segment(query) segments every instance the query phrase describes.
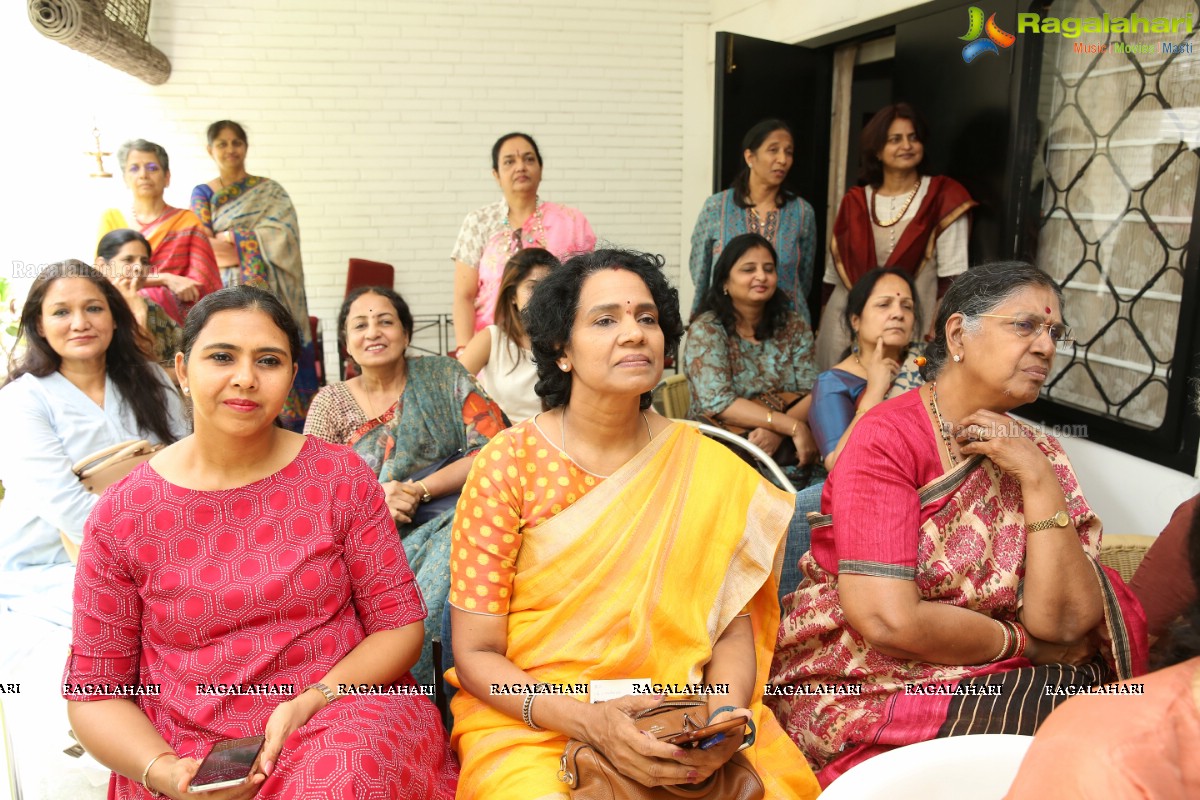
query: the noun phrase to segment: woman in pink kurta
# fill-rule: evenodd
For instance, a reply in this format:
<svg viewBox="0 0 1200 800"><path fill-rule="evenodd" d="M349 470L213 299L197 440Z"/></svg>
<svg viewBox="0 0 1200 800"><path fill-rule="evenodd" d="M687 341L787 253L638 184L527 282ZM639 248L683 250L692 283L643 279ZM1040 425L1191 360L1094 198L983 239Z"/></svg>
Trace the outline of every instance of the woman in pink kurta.
<svg viewBox="0 0 1200 800"><path fill-rule="evenodd" d="M595 247L596 238L586 218L576 209L550 202L537 200L534 212L517 231L506 223L489 238L481 256L478 269L478 292L476 298L475 332L481 330L494 322L495 309L504 268L510 258L523 248L543 248L562 260L579 253L590 251Z"/></svg>
<svg viewBox="0 0 1200 800"><path fill-rule="evenodd" d="M418 653L425 608L374 473L351 449L284 431L270 424L285 398L294 368L278 350L299 350L294 328L274 351L260 329L292 319L276 298L259 289L243 286L211 294L193 309L177 369L195 408L197 431L178 452L164 451L105 494L88 522L76 580L73 648L64 677L64 696L71 702L71 723L90 752L114 770L109 797L144 798L154 790L176 798L215 741L266 733L267 741L250 783L231 796L269 798L454 797L458 771L435 708L406 671ZM196 446L223 437L228 446L217 454L226 459L257 436L270 447L257 479L220 486L184 487L180 482L208 484L203 470L181 470L181 460L213 458ZM142 694L120 699L124 686ZM248 298L253 307L237 309Z"/></svg>
<svg viewBox="0 0 1200 800"><path fill-rule="evenodd" d="M581 252L589 252L595 248L596 238L586 217L577 209L541 200L538 193L542 177L543 158L534 139L528 134L513 132L500 137L493 145L491 155L493 175L504 198L469 213L462 225L451 256L455 263L453 316L456 347L452 355L458 356L475 334L494 322L495 308L504 268L510 258L523 248L543 248L561 260Z"/></svg>

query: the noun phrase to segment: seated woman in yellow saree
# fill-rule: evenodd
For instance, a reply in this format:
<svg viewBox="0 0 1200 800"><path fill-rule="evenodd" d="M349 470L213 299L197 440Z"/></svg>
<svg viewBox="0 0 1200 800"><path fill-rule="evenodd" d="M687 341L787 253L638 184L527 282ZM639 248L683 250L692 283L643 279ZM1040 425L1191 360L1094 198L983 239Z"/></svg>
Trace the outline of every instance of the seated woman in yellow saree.
<svg viewBox="0 0 1200 800"><path fill-rule="evenodd" d="M462 761L460 796L493 800L570 797L558 767L568 737L588 742L606 756L616 770L646 786L702 783L742 748L772 798L815 798L818 786L802 755L761 703L778 617L776 588L793 500L761 479L734 454L687 426L649 412L649 394L661 376L665 353L674 353L683 330L676 291L668 285L655 256L604 250L577 256L539 283L524 315L539 373L537 390L550 410L495 437L479 454L463 489L452 534L451 591L454 667L447 679L462 689L453 697L453 743ZM629 716L662 702L657 689L590 704L586 693L545 693L623 679L655 684L704 685L721 693L707 695L701 717L714 723L744 717L757 726L752 742L736 732L710 749L684 749L640 735Z"/></svg>

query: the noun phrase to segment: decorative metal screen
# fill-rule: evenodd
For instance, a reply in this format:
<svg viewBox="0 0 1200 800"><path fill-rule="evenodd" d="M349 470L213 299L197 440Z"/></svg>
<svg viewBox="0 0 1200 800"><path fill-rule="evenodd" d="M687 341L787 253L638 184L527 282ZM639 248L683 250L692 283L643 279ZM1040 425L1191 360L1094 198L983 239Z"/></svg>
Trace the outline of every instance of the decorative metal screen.
<svg viewBox="0 0 1200 800"><path fill-rule="evenodd" d="M1076 344L1061 352L1042 396L1151 430L1164 421L1179 319L1183 273L1196 199L1200 138L1200 57L1186 52L1164 53L1162 43L1193 42L1191 34L1137 33L1085 33L1075 38L1043 34L1044 51L1038 109L1045 143L1033 179L1043 181L1037 261L1063 287L1067 320L1075 330ZM1190 17L1200 23L1200 3L1165 0L1113 3L1059 0L1045 14L1057 17Z"/></svg>

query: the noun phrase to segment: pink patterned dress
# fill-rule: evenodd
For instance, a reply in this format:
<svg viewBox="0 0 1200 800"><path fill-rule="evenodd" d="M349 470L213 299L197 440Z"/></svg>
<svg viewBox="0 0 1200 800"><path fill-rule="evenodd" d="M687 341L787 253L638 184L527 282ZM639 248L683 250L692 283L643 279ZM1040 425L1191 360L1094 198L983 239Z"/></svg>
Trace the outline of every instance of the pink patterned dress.
<svg viewBox="0 0 1200 800"><path fill-rule="evenodd" d="M375 476L352 450L309 437L293 462L276 474L237 489L196 492L168 483L146 463L102 497L88 522L76 577L73 645L64 676L64 696L71 700L106 699L113 695L74 693L73 686L158 686L161 694L136 696L137 705L180 756L202 758L216 740L261 734L274 707L317 680L369 634L422 620L427 614ZM384 694L346 696L320 711L286 742L276 768L257 798L453 798L459 772L430 699L404 690L415 685L407 674ZM110 783L109 798L149 798L139 783L115 774ZM265 694L228 694L228 687Z"/></svg>

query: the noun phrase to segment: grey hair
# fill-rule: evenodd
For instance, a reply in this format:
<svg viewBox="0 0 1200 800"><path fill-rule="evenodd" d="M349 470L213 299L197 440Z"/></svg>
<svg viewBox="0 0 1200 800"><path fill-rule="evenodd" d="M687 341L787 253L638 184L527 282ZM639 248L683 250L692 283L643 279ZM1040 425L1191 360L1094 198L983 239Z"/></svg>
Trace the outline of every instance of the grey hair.
<svg viewBox="0 0 1200 800"><path fill-rule="evenodd" d="M132 151L150 153L154 155L164 172L169 172L169 158L167 153L161 145L143 139L127 140L119 149L117 155L121 171L125 172L128 155Z"/></svg>
<svg viewBox="0 0 1200 800"><path fill-rule="evenodd" d="M937 315L934 340L927 349L925 355L927 362L921 369L922 377L927 381L935 379L945 365L948 355L946 328L949 318L955 314L963 314L965 330L972 335L978 334L982 327L980 315L989 313L1026 288L1043 287L1053 291L1061 308L1063 301L1062 290L1051 276L1034 265L1020 261L1001 261L976 266L957 277L943 298Z"/></svg>

